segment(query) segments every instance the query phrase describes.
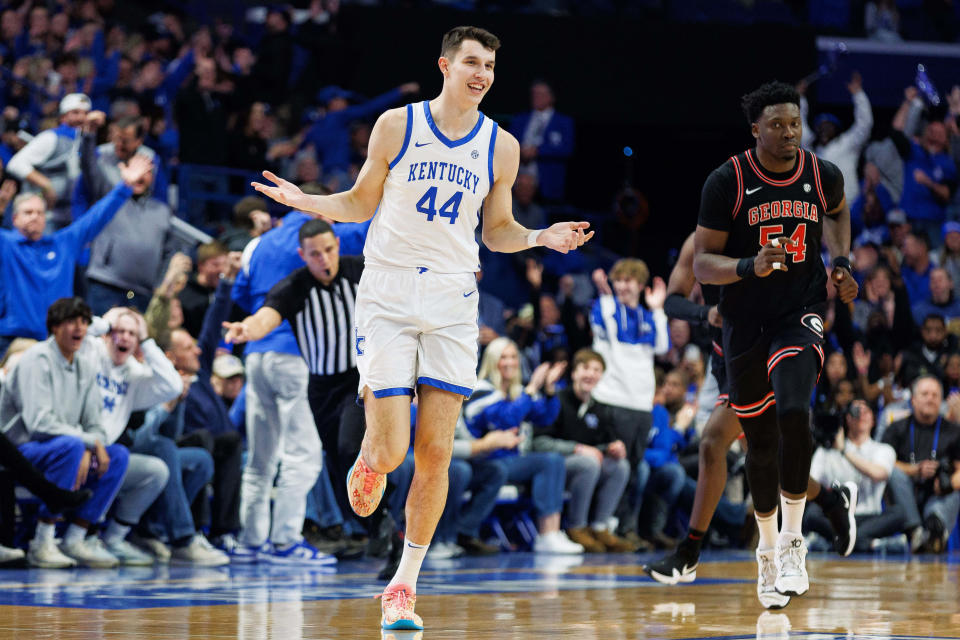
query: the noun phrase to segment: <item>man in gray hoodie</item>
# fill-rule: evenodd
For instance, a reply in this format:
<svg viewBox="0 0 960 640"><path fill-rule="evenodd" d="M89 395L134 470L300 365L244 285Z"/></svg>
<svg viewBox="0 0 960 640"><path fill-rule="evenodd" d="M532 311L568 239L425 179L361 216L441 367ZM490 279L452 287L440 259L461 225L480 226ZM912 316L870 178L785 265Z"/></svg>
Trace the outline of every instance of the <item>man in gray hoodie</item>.
<svg viewBox="0 0 960 640"><path fill-rule="evenodd" d="M91 310L81 298L60 298L48 308L46 323L50 337L27 350L4 384L0 396L0 428L26 458L52 482L61 488L84 487L93 490L93 496L77 510L59 548L54 540L55 520L46 506L41 507L35 536L30 543L27 559L33 567L63 568L82 564L99 567L114 567L118 560L103 547L98 536L86 537L89 526L102 519L116 496L126 472L129 454L121 444L103 445L108 439L101 420L102 397L97 382L98 364L77 355L91 320Z"/></svg>
<svg viewBox="0 0 960 640"><path fill-rule="evenodd" d="M133 194L123 205L114 218L92 243L89 265L87 269L88 289L87 299L94 313L100 315L115 306L133 306L144 312L150 300L154 286L160 279L165 262L175 249L171 227L171 212L166 203L153 197L154 171L148 172L133 185ZM90 200L98 200L121 179L112 160L121 156L122 149L115 146L112 152L98 152L96 145L96 132L105 122L104 112L94 111L87 115L81 146L80 161L84 186ZM143 125L121 121L124 130Z"/></svg>

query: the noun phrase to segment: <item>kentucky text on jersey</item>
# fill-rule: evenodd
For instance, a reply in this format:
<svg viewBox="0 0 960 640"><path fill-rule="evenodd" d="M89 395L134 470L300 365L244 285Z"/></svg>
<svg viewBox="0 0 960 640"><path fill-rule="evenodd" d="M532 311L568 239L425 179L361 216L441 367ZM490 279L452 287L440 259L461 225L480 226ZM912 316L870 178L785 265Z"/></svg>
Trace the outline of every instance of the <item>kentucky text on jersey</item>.
<svg viewBox="0 0 960 640"><path fill-rule="evenodd" d="M110 393L118 395L126 395L129 388L129 381L119 381L105 376L101 373L97 373L97 383L101 388Z"/></svg>
<svg viewBox="0 0 960 640"><path fill-rule="evenodd" d="M766 222L772 219L785 218L802 218L817 223L819 217L818 208L815 203L785 200L780 200L761 204L748 210L748 221L750 225Z"/></svg>
<svg viewBox="0 0 960 640"><path fill-rule="evenodd" d="M423 180L443 180L460 185L475 194L480 181L479 177L463 167L452 163L437 161L435 162L424 162L414 163L409 166L409 172L407 182L411 182Z"/></svg>

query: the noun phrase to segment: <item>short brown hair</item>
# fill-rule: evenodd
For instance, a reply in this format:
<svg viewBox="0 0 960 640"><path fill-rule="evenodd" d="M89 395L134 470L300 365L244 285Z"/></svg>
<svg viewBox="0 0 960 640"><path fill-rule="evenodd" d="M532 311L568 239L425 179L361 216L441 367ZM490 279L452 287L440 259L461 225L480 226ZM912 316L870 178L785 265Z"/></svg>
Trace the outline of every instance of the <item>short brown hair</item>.
<svg viewBox="0 0 960 640"><path fill-rule="evenodd" d="M228 248L223 244L217 241L213 241L208 243L202 244L197 248L197 264L199 265L210 259L229 254Z"/></svg>
<svg viewBox="0 0 960 640"><path fill-rule="evenodd" d="M593 361L598 361L604 369L606 368L605 361L601 354L589 348L584 347L578 350L573 357L573 369L575 369L582 364L585 365Z"/></svg>
<svg viewBox="0 0 960 640"><path fill-rule="evenodd" d="M609 276L611 280L618 279L636 279L641 287L645 286L649 278L649 269L643 260L632 258L624 258L617 261L611 269Z"/></svg>
<svg viewBox="0 0 960 640"><path fill-rule="evenodd" d="M449 59L453 59L458 51L462 43L466 40L473 40L478 42L485 48L492 51L497 51L500 46L500 41L495 35L481 28L470 26L460 26L452 29L446 33L443 37L441 49L441 56Z"/></svg>
<svg viewBox="0 0 960 640"><path fill-rule="evenodd" d="M236 227L249 230L253 228L253 222L249 215L254 211L260 211L269 212L269 205L265 199L257 196L247 196L238 201L233 208L233 222Z"/></svg>

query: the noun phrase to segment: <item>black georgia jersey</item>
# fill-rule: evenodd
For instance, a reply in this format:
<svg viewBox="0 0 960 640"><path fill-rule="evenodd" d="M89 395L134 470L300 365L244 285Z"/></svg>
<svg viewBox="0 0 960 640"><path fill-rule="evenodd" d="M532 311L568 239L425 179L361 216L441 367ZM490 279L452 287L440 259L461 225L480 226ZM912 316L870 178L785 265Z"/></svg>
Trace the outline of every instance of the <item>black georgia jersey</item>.
<svg viewBox="0 0 960 640"><path fill-rule="evenodd" d="M841 205L843 198L843 177L836 165L818 158L807 150L799 150L794 170L779 174L767 172L760 165L755 150L750 149L733 157L711 173L703 187L698 225L729 234L723 254L735 258L754 257L771 238L780 237L786 244L786 272L776 271L765 278L752 278L721 286L719 309L725 318L750 318L758 320L776 317L826 300L826 276L821 254L823 217Z"/></svg>

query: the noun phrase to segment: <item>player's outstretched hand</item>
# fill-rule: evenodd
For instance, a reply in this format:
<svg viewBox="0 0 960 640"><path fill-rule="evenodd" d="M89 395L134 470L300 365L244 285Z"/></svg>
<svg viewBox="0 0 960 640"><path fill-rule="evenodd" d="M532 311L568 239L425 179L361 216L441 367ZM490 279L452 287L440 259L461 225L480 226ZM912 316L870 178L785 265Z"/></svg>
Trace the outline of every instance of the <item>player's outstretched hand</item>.
<svg viewBox="0 0 960 640"><path fill-rule="evenodd" d="M754 264L754 270L756 275L761 278L767 277L776 270L787 271L785 246L786 240L782 238L776 237L770 239L757 255Z"/></svg>
<svg viewBox="0 0 960 640"><path fill-rule="evenodd" d="M564 254L581 246L594 236L594 232L585 233L586 229L590 226L589 222L563 222L557 223L542 231L539 237L540 243L544 246Z"/></svg>
<svg viewBox="0 0 960 640"><path fill-rule="evenodd" d="M244 343L250 340L250 337L247 326L241 322L223 322L222 325L226 332L224 335L224 341L228 344L239 344Z"/></svg>
<svg viewBox="0 0 960 640"><path fill-rule="evenodd" d="M269 171L263 171L261 175L269 181L272 182L277 186L271 186L256 182L250 182L253 188L281 204L294 208L301 208L302 200L304 196L303 192L294 184L279 177Z"/></svg>
<svg viewBox="0 0 960 640"><path fill-rule="evenodd" d="M652 310L663 309L666 297L666 283L661 277L655 277L652 282L652 287L645 287L645 300L648 308Z"/></svg>
<svg viewBox="0 0 960 640"><path fill-rule="evenodd" d="M835 267L831 274L831 278L837 290L837 293L841 301L845 304L852 302L857 296L859 291L859 287L855 279L846 269L839 267Z"/></svg>
<svg viewBox="0 0 960 640"><path fill-rule="evenodd" d="M126 163L119 163L118 166L120 170L122 179L127 185L131 187L153 169L153 164L150 158L143 154L136 154Z"/></svg>

